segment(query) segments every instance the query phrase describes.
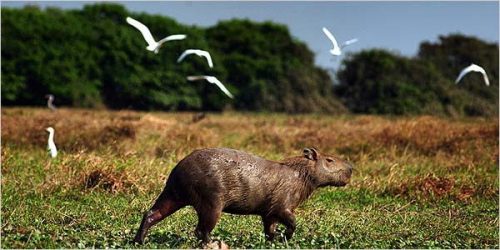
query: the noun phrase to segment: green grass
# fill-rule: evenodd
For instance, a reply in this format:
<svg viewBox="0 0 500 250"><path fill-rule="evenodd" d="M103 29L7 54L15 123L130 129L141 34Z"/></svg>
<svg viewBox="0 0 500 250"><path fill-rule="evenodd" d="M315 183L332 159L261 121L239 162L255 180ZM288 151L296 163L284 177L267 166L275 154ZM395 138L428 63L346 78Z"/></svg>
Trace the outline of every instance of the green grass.
<svg viewBox="0 0 500 250"><path fill-rule="evenodd" d="M319 190L296 211L298 227L293 239L287 242L281 237L271 243L264 240L260 218L256 216L241 216L224 214L212 234L213 238L222 240L232 247L243 248L498 248L498 202L496 198L474 199L466 203L449 199L431 199L421 200L384 194L378 194L365 189L346 186L342 188L327 187ZM184 208L152 228L143 246L135 245L131 242L144 211L149 207L161 190L164 180L159 178L157 187L151 190L113 193L102 189L86 189L79 187L48 191L37 191L50 177L44 169L48 165L61 164L65 159L58 159L50 163L43 153L32 152L16 154L19 149L15 149L12 157L7 158L8 172L3 175L2 196L2 248L193 248L199 245L193 233L197 220L194 210L190 207ZM136 167L137 159L117 160L122 169Z"/></svg>
<svg viewBox="0 0 500 250"><path fill-rule="evenodd" d="M310 122L312 116L295 116L291 122L286 116L248 114L248 120L240 119L247 114L211 115L211 119L195 125L171 125L167 128L133 127L136 134L134 139L123 139L122 143L101 145L87 141L93 147L71 149L72 141L64 142L61 134L56 134L56 142L60 142L60 155L55 159L49 159L42 139L41 144L21 131L14 137L15 130L38 130L21 124L13 127L11 117L3 115L2 148L1 248L194 248L200 245L193 232L198 220L192 207L184 208L152 227L143 246L131 243L142 217L160 192L172 167L189 152L198 147L213 146L228 146L243 149L276 160L288 154L302 143L303 137L280 139L279 135L284 131L296 129L297 134L323 127L333 126L332 133L342 128L352 129L358 137L348 141L334 134L326 138L314 138L321 149L332 143L338 143L333 150L351 158L356 167L351 184L341 188L326 187L318 190L296 210L297 229L292 239L286 242L283 237L284 227L279 227L280 234L274 242L265 242L260 217L224 214L212 233L212 238L221 240L233 248L499 248L498 151L497 138L481 137L485 132L467 135L467 141L452 147L438 140L428 145L420 141L422 136L429 136L434 127L412 137L406 135L404 130L392 124L401 120L388 121L382 118L344 117L337 120L327 117ZM454 136L486 125L483 120L469 121L443 121L450 126L446 132ZM400 133L398 136L410 142L404 147L393 143L379 144L379 132L371 134L365 131L382 130L386 126ZM119 114L113 113L101 113L91 118L103 123ZM155 116L171 121L184 119L183 114L159 114ZM93 172L101 174L94 184L88 184ZM87 134L76 126L70 132ZM69 124L76 118L67 116L65 123ZM90 127L88 133L96 134L100 131ZM443 141L449 142L452 137L445 135ZM242 129L227 131L227 126ZM367 121L372 124L362 132ZM431 155L426 147L436 151ZM498 130L498 125L492 124L492 128ZM178 130L185 126L190 130ZM435 145L445 145L442 149Z"/></svg>
<svg viewBox="0 0 500 250"><path fill-rule="evenodd" d="M350 190L346 189L339 190L326 189L317 193L297 211L298 227L296 233L292 240L285 243L281 237L273 243L265 242L260 219L256 216L240 216L225 214L213 232L213 238L225 241L228 245L240 248L424 248L432 247L447 248L498 248L498 206L495 200L487 200L466 205L445 201L427 204L413 203L396 198L376 196L362 190ZM4 248L128 248L192 248L198 244L192 232L196 224L196 217L193 208L184 208L152 228L144 246L136 246L130 242L140 221L142 213L156 195L146 195L139 197L132 195L115 195L98 192L79 192L59 193L48 196L41 194L28 193L20 196L17 189L4 189L4 197L17 197L17 199L4 199L2 234Z"/></svg>

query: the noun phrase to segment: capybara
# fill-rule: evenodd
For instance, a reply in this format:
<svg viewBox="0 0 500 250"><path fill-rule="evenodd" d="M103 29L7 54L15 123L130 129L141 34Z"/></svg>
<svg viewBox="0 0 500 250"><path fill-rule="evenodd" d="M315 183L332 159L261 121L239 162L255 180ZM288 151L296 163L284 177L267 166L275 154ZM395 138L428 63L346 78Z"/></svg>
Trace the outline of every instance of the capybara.
<svg viewBox="0 0 500 250"><path fill-rule="evenodd" d="M164 189L155 202L151 209L145 213L134 241L141 244L149 228L181 208L190 205L194 207L198 217L198 224L195 231L196 236L204 243L210 242L209 236L223 212L243 215L247 214L260 215L263 221L266 238L271 241L274 237L278 221L286 226L285 237L291 238L296 227L294 211L316 188L326 186L344 186L349 182L353 167L348 163L334 156L322 155L313 148L305 148L302 156L288 158L280 162L271 161L239 150L224 148L208 148L194 151L177 164L169 176Z"/></svg>

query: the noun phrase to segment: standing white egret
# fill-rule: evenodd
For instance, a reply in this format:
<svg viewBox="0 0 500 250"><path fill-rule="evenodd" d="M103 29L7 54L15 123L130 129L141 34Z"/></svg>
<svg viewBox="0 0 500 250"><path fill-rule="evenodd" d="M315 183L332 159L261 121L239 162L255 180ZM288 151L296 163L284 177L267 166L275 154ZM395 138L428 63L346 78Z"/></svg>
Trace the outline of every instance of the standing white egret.
<svg viewBox="0 0 500 250"><path fill-rule="evenodd" d="M209 82L218 86L228 97L233 98L234 98L233 96L226 88L216 77L212 76L189 76L188 75L187 80L191 81L204 80L205 80Z"/></svg>
<svg viewBox="0 0 500 250"><path fill-rule="evenodd" d="M57 150L56 146L54 142L54 129L51 127L46 128L46 131L49 132L48 144L47 148L51 157L54 158L57 156Z"/></svg>
<svg viewBox="0 0 500 250"><path fill-rule="evenodd" d="M191 54L195 54L201 57L205 57L207 61L210 68L213 68L213 65L211 57L209 53L209 52L203 50L193 49L188 49L184 51L178 59L177 61L178 63L182 61L186 56Z"/></svg>
<svg viewBox="0 0 500 250"><path fill-rule="evenodd" d="M341 45L339 46L337 42L337 41L333 35L327 28L323 27L322 29L325 34L331 41L333 45L333 49L330 50L330 53L335 56L339 56L342 54L341 49L342 48L346 46L350 45L358 41L358 39L357 38L349 40L345 42Z"/></svg>
<svg viewBox="0 0 500 250"><path fill-rule="evenodd" d="M463 69L460 73L455 82L456 83L457 83L467 74L471 72L478 72L482 74L483 76L484 81L487 86L489 86L489 80L485 71L483 68L475 64L471 64L471 65Z"/></svg>
<svg viewBox="0 0 500 250"><path fill-rule="evenodd" d="M55 105L53 104L54 98L55 97L51 94L49 94L45 96L48 100L47 103L47 107L53 111L57 110L56 109Z"/></svg>
<svg viewBox="0 0 500 250"><path fill-rule="evenodd" d="M133 26L141 32L148 45L146 48L147 50L152 51L156 54L157 54L162 44L168 41L177 40L181 40L186 38L186 35L182 34L170 35L157 42L155 40L152 35L150 31L145 25L134 19L130 17L126 18L127 23L128 23Z"/></svg>

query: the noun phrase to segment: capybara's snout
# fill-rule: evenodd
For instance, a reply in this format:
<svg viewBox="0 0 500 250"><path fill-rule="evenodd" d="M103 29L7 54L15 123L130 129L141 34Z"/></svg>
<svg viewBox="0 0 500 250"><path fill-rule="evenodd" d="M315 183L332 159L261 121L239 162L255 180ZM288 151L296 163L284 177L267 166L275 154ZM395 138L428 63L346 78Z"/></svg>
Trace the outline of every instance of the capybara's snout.
<svg viewBox="0 0 500 250"><path fill-rule="evenodd" d="M347 162L346 161L345 180L345 185L347 185L350 181L354 168L352 164Z"/></svg>
<svg viewBox="0 0 500 250"><path fill-rule="evenodd" d="M346 170L348 173L349 178L350 178L354 169L354 167L351 163L347 162L346 163L346 169L348 170Z"/></svg>

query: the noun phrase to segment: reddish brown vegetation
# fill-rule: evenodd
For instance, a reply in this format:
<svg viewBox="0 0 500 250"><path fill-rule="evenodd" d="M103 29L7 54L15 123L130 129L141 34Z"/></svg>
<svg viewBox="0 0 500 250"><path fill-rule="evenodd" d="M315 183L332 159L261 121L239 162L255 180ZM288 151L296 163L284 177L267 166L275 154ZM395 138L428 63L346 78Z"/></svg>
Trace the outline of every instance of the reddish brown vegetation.
<svg viewBox="0 0 500 250"><path fill-rule="evenodd" d="M387 146L395 145L401 148L409 147L412 149L427 155L434 155L441 152L452 154L464 153L469 150L477 151L482 150L484 145L493 146L498 142L498 123L494 124L489 123L481 124L474 124L474 126L466 126L466 124L461 124L458 126L447 121L430 117L422 117L417 119L403 122L397 122L392 126L387 127L375 135L376 140Z"/></svg>
<svg viewBox="0 0 500 250"><path fill-rule="evenodd" d="M87 189L101 188L111 192L115 192L123 189L124 188L128 188L133 185L125 179L123 174L118 174L107 171L99 170L94 170L88 174L83 180L84 186Z"/></svg>
<svg viewBox="0 0 500 250"><path fill-rule="evenodd" d="M412 179L405 183L402 183L399 187L394 190L394 193L398 195L406 195L411 192L418 192L424 195L430 195L439 197L445 195L449 195L453 189L456 181L452 178L442 177L437 177L432 175L428 175L424 177L416 177Z"/></svg>
<svg viewBox="0 0 500 250"><path fill-rule="evenodd" d="M47 133L44 129L50 126L56 130L55 139L57 145L67 151L76 152L80 150L94 150L102 146L107 146L128 139L134 139L137 125L130 119L131 115L127 113L117 113L117 115L112 117L103 117L101 112L93 113L89 111L69 110L62 109L55 112L46 112L39 110L28 110L12 109L2 113L2 138L4 142L20 145L41 146L45 146L47 142Z"/></svg>
<svg viewBox="0 0 500 250"><path fill-rule="evenodd" d="M79 181L80 185L91 189L97 187L115 192L130 184L139 189L152 183L163 184L157 180L144 181L140 171L143 165L136 166L138 171L117 171L114 162L106 162L106 168L96 162L95 155L107 154L120 157L131 156L148 161L155 159L169 161L169 168L196 148L215 147L229 147L243 150L275 160L288 156L300 154L300 150L305 147L315 147L326 153L335 154L354 163L355 171L350 185L356 188L366 188L376 192L388 192L397 195L431 197L454 197L462 201L478 196L498 196L498 135L499 127L497 119L476 119L458 120L430 117L386 118L378 116L358 116L352 117L309 115L288 116L284 115L230 114L211 114L193 124L193 113L145 113L126 111L115 112L69 109L59 109L56 113L45 109L3 108L2 113L2 160L8 150L5 145L45 150L47 135L44 129L50 125L56 129L55 141L61 152L72 156L71 161L86 161L84 171L71 178ZM155 178L169 173L164 166L158 166ZM9 171L9 166L3 166L3 171ZM92 157L86 158L92 152Z"/></svg>

